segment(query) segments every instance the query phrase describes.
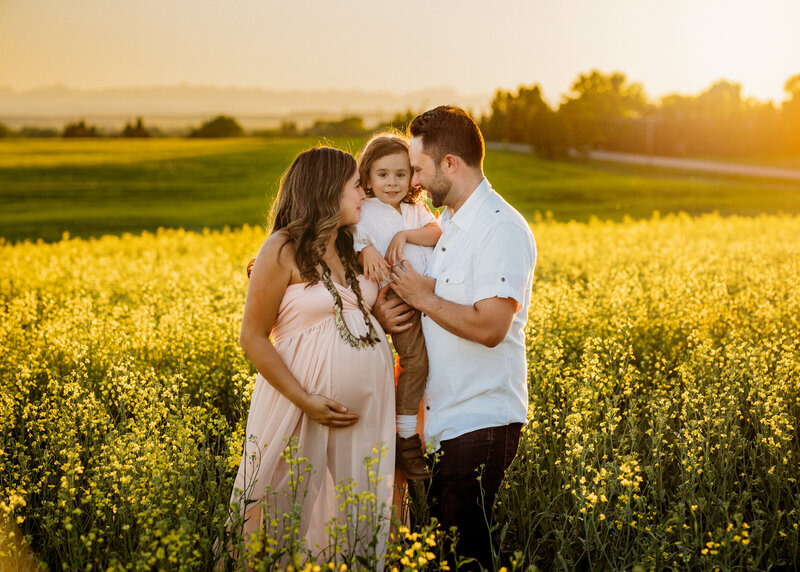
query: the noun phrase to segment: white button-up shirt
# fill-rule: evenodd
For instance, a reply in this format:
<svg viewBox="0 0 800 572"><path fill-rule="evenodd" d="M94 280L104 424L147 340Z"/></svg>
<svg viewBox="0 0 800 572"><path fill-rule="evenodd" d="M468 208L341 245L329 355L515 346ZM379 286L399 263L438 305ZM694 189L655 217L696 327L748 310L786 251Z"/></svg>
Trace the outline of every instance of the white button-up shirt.
<svg viewBox="0 0 800 572"><path fill-rule="evenodd" d="M439 219L443 232L430 259L425 274L436 279L435 294L444 299L470 307L480 300L496 297L516 299L519 309L504 340L493 348L461 338L447 331L423 314L422 323L429 359L429 374L424 396L425 414L425 439L438 447L440 442L479 429L526 421L528 404L526 352L524 330L527 321L536 255L536 244L527 221L496 192L485 178L454 215L448 207Z"/></svg>
<svg viewBox="0 0 800 572"><path fill-rule="evenodd" d="M431 222L436 222L436 219L424 203L400 203L401 212L391 205L384 203L376 197L370 197L362 202L360 219L356 226L354 234L354 250L359 253L365 246L372 245L384 256L389 245L396 233L405 230L412 230L424 227ZM406 243L403 253L403 258L412 264L415 270L420 273L424 272L433 248L429 246L423 246Z"/></svg>

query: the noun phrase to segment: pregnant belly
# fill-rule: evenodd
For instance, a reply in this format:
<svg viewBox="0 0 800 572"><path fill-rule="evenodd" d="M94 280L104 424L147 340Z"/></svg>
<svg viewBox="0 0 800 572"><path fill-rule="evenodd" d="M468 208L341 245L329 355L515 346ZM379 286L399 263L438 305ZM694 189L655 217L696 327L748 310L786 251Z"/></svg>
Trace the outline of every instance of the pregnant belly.
<svg viewBox="0 0 800 572"><path fill-rule="evenodd" d="M381 339L375 346L358 350L348 345L340 336L335 327L334 320L329 319L293 337L285 337L274 345L276 350L302 387L309 393L325 395L347 406L350 411L362 415L377 402L394 401L394 382L391 349L378 325L376 329ZM365 329L362 316L351 312L345 319L353 333L360 336Z"/></svg>
<svg viewBox="0 0 800 572"><path fill-rule="evenodd" d="M394 390L391 361L387 343L383 342L376 347L357 350L347 347L342 351L337 353L331 363L330 397L348 407L349 411L361 414L372 405L375 400L384 400L387 394L392 394Z"/></svg>

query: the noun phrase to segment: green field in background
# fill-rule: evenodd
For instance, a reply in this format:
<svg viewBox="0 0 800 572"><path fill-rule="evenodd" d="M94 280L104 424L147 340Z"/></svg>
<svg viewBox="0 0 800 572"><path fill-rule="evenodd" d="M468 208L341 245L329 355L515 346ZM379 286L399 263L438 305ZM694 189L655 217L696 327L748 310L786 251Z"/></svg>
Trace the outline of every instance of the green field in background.
<svg viewBox="0 0 800 572"><path fill-rule="evenodd" d="M0 235L9 241L41 238L47 241L59 240L64 232L83 237L180 227L192 230L265 223L280 176L297 153L319 142L312 138L272 139L245 138L226 140L166 139L136 140L0 140ZM635 219L651 217L653 211L699 213L716 211L725 214L800 213L800 183L682 172L647 167L545 161L524 153L489 150L484 168L495 189L529 218L550 212L556 221L587 221L593 216L603 220L622 220L626 215ZM363 139L341 139L328 143L356 152Z"/></svg>

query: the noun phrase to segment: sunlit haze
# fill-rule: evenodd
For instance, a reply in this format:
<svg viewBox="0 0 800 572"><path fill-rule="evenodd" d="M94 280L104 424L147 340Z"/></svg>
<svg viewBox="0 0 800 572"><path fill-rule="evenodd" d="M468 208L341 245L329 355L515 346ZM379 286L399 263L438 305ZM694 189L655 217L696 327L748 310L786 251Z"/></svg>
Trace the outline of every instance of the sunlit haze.
<svg viewBox="0 0 800 572"><path fill-rule="evenodd" d="M139 0L135 2L100 0L0 0L0 87L20 91L58 84L85 89L110 87L190 84L277 89L338 89L386 90L399 93L448 85L464 94L491 94L495 89L540 83L549 102L556 103L579 73L595 68L607 72L620 70L632 81L641 82L652 99L672 92L698 93L720 78L742 83L744 95L781 102L785 80L800 72L800 3L793 0L754 2L750 0L582 0L538 1L410 0L404 3L362 0L311 1L307 0Z"/></svg>

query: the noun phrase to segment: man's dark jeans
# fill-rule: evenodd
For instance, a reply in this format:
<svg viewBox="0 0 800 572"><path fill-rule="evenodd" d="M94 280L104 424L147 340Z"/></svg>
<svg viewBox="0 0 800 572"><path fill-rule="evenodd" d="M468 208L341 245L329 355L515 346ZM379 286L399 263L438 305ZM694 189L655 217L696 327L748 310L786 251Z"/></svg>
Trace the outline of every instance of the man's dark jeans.
<svg viewBox="0 0 800 572"><path fill-rule="evenodd" d="M440 446L443 454L434 468L429 497L431 515L437 518L445 531L454 525L458 527L457 555L474 557L487 569L492 569L491 545L487 522L491 523L492 507L506 470L516 455L522 423L514 423L509 425L476 430L452 439L442 441Z"/></svg>

